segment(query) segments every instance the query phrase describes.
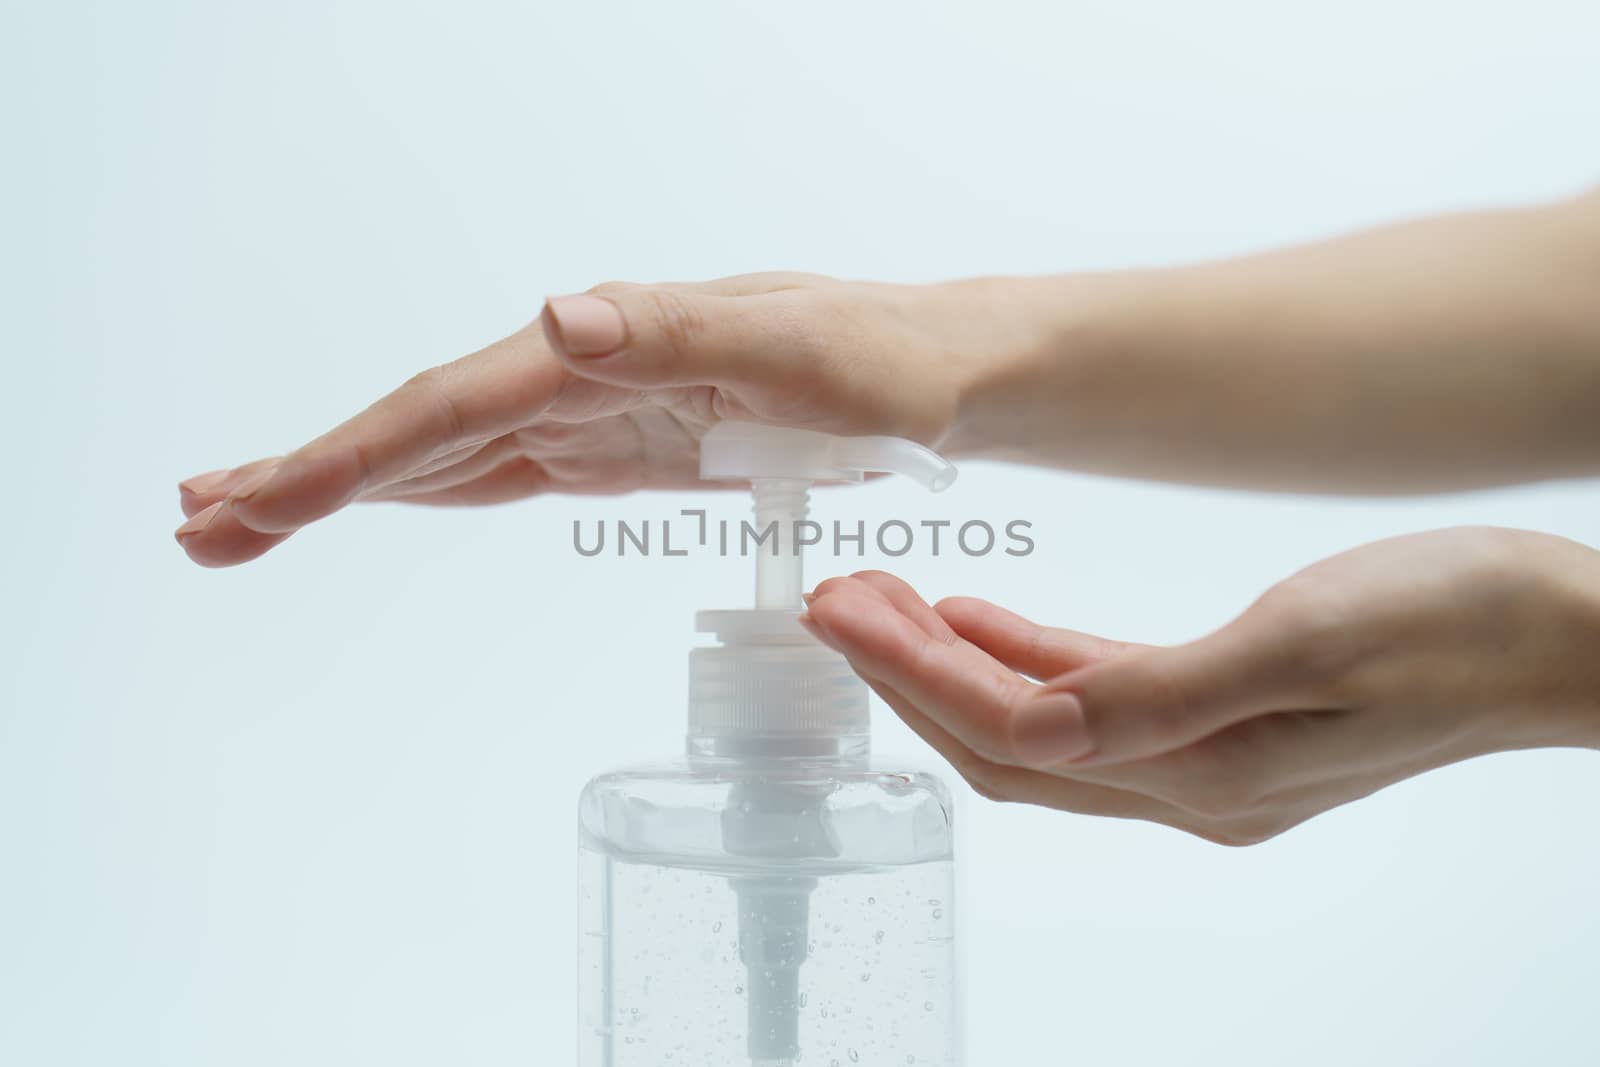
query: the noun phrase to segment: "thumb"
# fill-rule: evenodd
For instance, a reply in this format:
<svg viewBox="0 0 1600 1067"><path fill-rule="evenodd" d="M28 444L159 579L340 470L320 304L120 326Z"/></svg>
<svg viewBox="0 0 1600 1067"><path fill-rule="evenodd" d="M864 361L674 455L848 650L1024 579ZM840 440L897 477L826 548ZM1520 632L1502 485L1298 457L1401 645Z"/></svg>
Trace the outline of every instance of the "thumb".
<svg viewBox="0 0 1600 1067"><path fill-rule="evenodd" d="M683 286L615 286L583 294L548 298L540 319L548 342L571 370L587 378L621 386L647 387L681 385L782 385L813 363L815 317L799 309L793 291L729 296Z"/></svg>
<svg viewBox="0 0 1600 1067"><path fill-rule="evenodd" d="M1194 643L1174 647L1138 649L1066 674L1045 684L1014 711L1013 730L1018 750L1028 764L1087 766L1142 759L1183 748L1231 725L1259 715L1304 705L1307 695L1299 691L1291 631L1266 626L1247 615L1219 631Z"/></svg>

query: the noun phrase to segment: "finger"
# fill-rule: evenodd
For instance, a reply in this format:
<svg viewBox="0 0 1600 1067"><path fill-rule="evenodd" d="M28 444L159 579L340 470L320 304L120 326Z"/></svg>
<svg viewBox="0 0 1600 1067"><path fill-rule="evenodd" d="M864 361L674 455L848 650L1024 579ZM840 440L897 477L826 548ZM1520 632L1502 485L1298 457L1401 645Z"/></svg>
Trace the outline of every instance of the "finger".
<svg viewBox="0 0 1600 1067"><path fill-rule="evenodd" d="M931 639L946 643L952 643L959 639L956 633L940 615L907 583L892 574L878 570L866 570L854 573L851 577L876 591L905 616L920 627Z"/></svg>
<svg viewBox="0 0 1600 1067"><path fill-rule="evenodd" d="M770 389L805 388L804 377L816 371L818 321L795 291L783 290L744 296L722 295L704 290L663 286L612 286L589 293L549 298L540 319L548 344L574 372L591 379L624 386L760 384Z"/></svg>
<svg viewBox="0 0 1600 1067"><path fill-rule="evenodd" d="M850 578L833 578L821 584L802 620L822 641L848 657L856 670L909 726L946 758L984 795L1093 814L1143 819L1168 825L1213 841L1232 841L1238 836L1231 828L1214 822L1158 793L1139 789L1140 776L1125 776L1127 781L1099 781L1046 773L1010 765L1010 759L984 757L959 736L964 717L936 700L909 697L874 674L858 644L838 624L825 631L811 613L816 612L826 619L835 612L871 624L874 597L884 597L883 607L892 607L883 589L902 593L910 588L880 572L865 572ZM928 646L954 648L965 644L946 646L935 637L924 635ZM1030 691L1034 688L1013 677L1013 681ZM899 590L887 584L885 578L898 584Z"/></svg>
<svg viewBox="0 0 1600 1067"><path fill-rule="evenodd" d="M936 607L928 605L908 583L886 572L868 569L851 576L875 589L934 639L944 641L967 640L1012 669L1043 679L1105 659L1134 646L1066 629L1043 627L1007 610L977 598L947 598Z"/></svg>
<svg viewBox="0 0 1600 1067"><path fill-rule="evenodd" d="M191 517L222 500L235 488L263 470L279 463L282 457L269 457L234 468L215 471L190 477L179 483L180 507L186 517Z"/></svg>
<svg viewBox="0 0 1600 1067"><path fill-rule="evenodd" d="M225 567L255 559L287 538L289 534L261 534L242 525L226 500L219 500L194 515L176 531L177 541L192 561L206 567Z"/></svg>
<svg viewBox="0 0 1600 1067"><path fill-rule="evenodd" d="M978 756L916 707L914 703L888 684L868 678L868 684L917 736L935 750L981 795L989 799L1032 804L1080 814L1153 821L1195 833L1194 820L1178 808L1157 799L1126 790L1080 782L1042 772L990 761Z"/></svg>
<svg viewBox="0 0 1600 1067"><path fill-rule="evenodd" d="M388 502L432 506L490 506L519 500L547 491L550 485L550 478L543 465L527 457L517 457L505 461L490 471L472 480L448 487L425 491L370 498L372 502Z"/></svg>
<svg viewBox="0 0 1600 1067"><path fill-rule="evenodd" d="M1316 706L1315 696L1297 683L1294 628L1271 624L1267 618L1249 613L1214 634L1184 646L1135 650L1070 673L1047 683L1018 713L1017 727L1039 740L1039 753L1053 752L1053 763L1087 767L1143 759L1181 748L1233 724L1286 707Z"/></svg>
<svg viewBox="0 0 1600 1067"><path fill-rule="evenodd" d="M967 597L941 599L934 609L956 634L985 651L1010 668L1042 680L1119 655L1137 646L1067 629L1042 626L985 600Z"/></svg>
<svg viewBox="0 0 1600 1067"><path fill-rule="evenodd" d="M507 435L495 439L487 444L457 453L459 458L452 464L434 467L418 474L362 494L362 501L378 501L404 498L457 487L492 472L504 464L523 455L515 436Z"/></svg>
<svg viewBox="0 0 1600 1067"><path fill-rule="evenodd" d="M908 698L918 709L982 757L1001 762L1017 762L1018 754L1011 729L1012 711L1034 687L984 653L963 642L944 643L930 637L875 590L856 579L834 579L820 586L808 609L808 616L861 675L880 680Z"/></svg>
<svg viewBox="0 0 1600 1067"><path fill-rule="evenodd" d="M537 326L531 326L478 352L415 377L349 421L284 458L276 473L264 483L235 490L232 506L242 523L262 532L287 532L341 509L366 489L375 489L411 474L420 466L447 453L507 433L545 409L555 396L564 373L559 363L550 357Z"/></svg>
<svg viewBox="0 0 1600 1067"><path fill-rule="evenodd" d="M487 442L477 442L447 451L438 457L422 464L415 468L408 477L417 478L455 465L468 459L484 448L503 438L495 438Z"/></svg>

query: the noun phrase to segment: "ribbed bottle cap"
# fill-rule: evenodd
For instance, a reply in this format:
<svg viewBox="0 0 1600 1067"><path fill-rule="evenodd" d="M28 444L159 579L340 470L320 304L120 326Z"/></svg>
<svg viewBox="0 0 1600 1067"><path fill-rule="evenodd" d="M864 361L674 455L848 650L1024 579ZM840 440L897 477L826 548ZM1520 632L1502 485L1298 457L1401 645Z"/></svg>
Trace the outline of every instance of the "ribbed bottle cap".
<svg viewBox="0 0 1600 1067"><path fill-rule="evenodd" d="M810 738L864 736L869 732L868 689L844 658L819 643L796 622L797 610L725 610L697 612L696 630L715 634L722 643L690 651L689 732L693 738Z"/></svg>

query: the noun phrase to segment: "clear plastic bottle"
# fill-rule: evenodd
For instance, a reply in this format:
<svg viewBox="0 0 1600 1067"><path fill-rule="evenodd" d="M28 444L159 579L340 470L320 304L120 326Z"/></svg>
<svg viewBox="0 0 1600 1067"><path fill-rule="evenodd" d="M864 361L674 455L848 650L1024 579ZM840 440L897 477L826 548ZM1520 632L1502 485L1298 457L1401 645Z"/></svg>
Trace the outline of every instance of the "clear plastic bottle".
<svg viewBox="0 0 1600 1067"><path fill-rule="evenodd" d="M950 796L938 780L926 774L875 770L860 751L832 756L779 757L760 762L707 755L600 776L588 784L581 803L580 888L581 1056L582 1067L657 1067L661 1065L906 1064L952 1067L958 1062L959 1026L954 949L953 841ZM789 842L789 856L741 855L737 842L746 835Z"/></svg>
<svg viewBox="0 0 1600 1067"><path fill-rule="evenodd" d="M799 556L780 536L785 551L759 563L757 610L700 612L696 624L721 642L692 651L686 754L679 759L601 775L587 785L580 801L580 1067L878 1067L955 1067L962 1059L955 938L953 805L948 790L929 773L887 770L871 762L866 687L841 658L798 627ZM923 448L891 439L845 439L729 423L703 445L702 472L754 480L758 521L801 519L809 481L872 470L902 471L942 489L954 470Z"/></svg>

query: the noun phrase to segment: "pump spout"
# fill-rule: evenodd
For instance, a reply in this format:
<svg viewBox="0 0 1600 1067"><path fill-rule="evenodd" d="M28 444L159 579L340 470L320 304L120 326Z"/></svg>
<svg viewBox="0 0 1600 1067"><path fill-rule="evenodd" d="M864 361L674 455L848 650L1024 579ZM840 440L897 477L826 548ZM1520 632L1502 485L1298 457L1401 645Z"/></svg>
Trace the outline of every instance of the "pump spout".
<svg viewBox="0 0 1600 1067"><path fill-rule="evenodd" d="M882 436L836 438L835 453L842 467L868 472L894 473L910 477L931 491L938 492L947 488L956 480L957 470L953 464L928 448L905 439Z"/></svg>

